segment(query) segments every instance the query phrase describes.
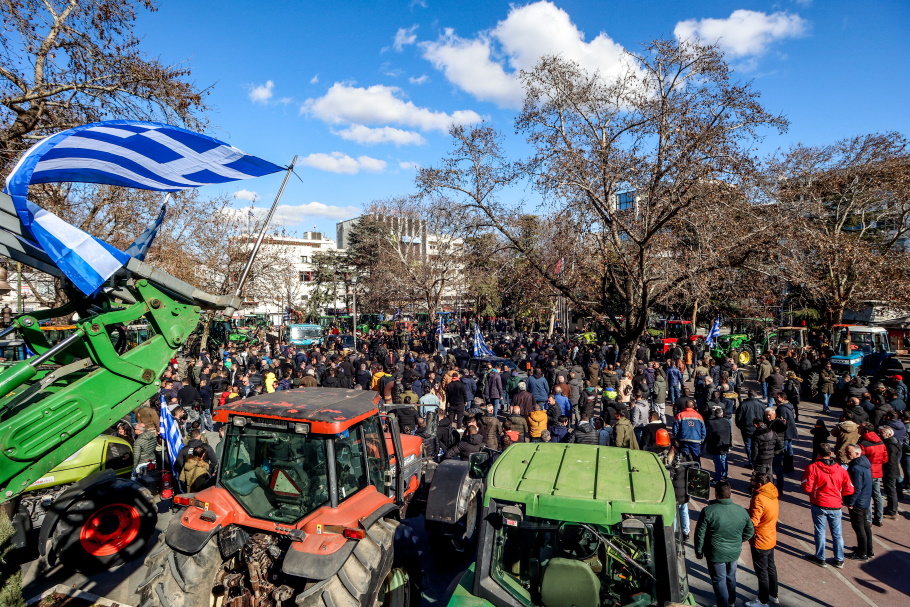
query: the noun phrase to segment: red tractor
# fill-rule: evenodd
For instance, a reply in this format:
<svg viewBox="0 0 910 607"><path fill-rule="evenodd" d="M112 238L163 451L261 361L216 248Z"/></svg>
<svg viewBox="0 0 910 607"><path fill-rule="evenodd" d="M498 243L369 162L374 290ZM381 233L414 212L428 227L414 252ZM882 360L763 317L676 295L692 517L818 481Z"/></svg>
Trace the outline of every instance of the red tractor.
<svg viewBox="0 0 910 607"><path fill-rule="evenodd" d="M663 358L667 356L671 349L678 344L681 350L687 345L692 347L697 357L704 349L704 341L703 337L695 334L692 322L688 320L662 320L660 323L661 335L655 338L652 347L654 356Z"/></svg>
<svg viewBox="0 0 910 607"><path fill-rule="evenodd" d="M420 438L398 432L398 426L378 410L378 398L371 392L317 388L306 388L263 395L219 407L214 418L227 426L221 449L221 467L212 485L194 494L176 495L175 504L186 506L173 518L160 548L147 558L148 577L140 586L141 607L164 605L171 607L252 607L362 605L406 605L420 601L412 583L414 567L405 566L393 549L399 522L422 481L427 463Z"/></svg>

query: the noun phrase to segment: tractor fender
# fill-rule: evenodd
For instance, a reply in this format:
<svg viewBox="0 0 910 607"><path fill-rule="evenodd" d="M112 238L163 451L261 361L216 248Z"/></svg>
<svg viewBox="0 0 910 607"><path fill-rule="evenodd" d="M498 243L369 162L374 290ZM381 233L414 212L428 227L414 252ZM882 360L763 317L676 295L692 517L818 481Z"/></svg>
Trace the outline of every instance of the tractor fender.
<svg viewBox="0 0 910 607"><path fill-rule="evenodd" d="M88 496L102 488L117 484L123 486L130 485L147 500L151 509L155 509L153 496L149 490L138 483L117 476L114 470L106 469L92 474L76 482L60 494L46 514L41 527L38 546L41 556L47 557L50 552L48 548L60 519L73 503Z"/></svg>
<svg viewBox="0 0 910 607"><path fill-rule="evenodd" d="M438 465L433 476L433 481L428 493L426 511L425 516L426 520L447 524L454 524L464 516L472 499L481 492L483 483L482 479L470 479L469 474L469 462L458 460L445 460Z"/></svg>
<svg viewBox="0 0 910 607"><path fill-rule="evenodd" d="M176 551L189 555L197 554L208 542L214 535L221 531L222 525L217 525L212 529L208 531L204 531L191 529L183 525L181 513L177 513L170 521L167 529L165 533L165 541L168 546Z"/></svg>

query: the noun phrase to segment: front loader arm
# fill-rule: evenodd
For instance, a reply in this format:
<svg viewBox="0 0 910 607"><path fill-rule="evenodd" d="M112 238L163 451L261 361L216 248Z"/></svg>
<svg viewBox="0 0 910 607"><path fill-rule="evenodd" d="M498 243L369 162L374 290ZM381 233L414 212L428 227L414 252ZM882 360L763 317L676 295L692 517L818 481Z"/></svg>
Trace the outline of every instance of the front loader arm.
<svg viewBox="0 0 910 607"><path fill-rule="evenodd" d="M192 303L179 301L143 278L124 287L123 296L136 302L120 306L111 298L105 309L76 322L77 332L50 349L38 330L40 340L30 341L38 324L37 314L20 316L14 321L38 355L9 367L0 378L0 502L11 499L134 409L148 401L159 390L159 379L172 357L198 323L200 308ZM151 339L129 350L117 352L111 334L118 327L136 322L142 319L148 321L155 333ZM42 317L58 316L68 311L68 305L60 309L41 312Z"/></svg>

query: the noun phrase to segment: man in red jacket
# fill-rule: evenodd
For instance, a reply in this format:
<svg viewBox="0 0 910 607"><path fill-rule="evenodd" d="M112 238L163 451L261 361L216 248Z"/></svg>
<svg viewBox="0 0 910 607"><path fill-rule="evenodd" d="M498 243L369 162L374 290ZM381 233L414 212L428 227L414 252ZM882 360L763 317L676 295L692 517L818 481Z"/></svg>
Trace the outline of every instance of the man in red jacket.
<svg viewBox="0 0 910 607"><path fill-rule="evenodd" d="M882 489L883 467L888 461L888 454L886 446L870 424L863 424L861 428L861 439L858 443L871 465L872 487L872 508L868 510L867 520L871 520L873 525L879 527L883 526L883 498Z"/></svg>
<svg viewBox="0 0 910 607"><path fill-rule="evenodd" d="M844 546L842 534L842 516L843 496L850 495L855 491L847 472L833 457L832 447L828 444L822 444L819 448L819 458L805 469L802 482L802 489L809 494L814 527L815 553L806 558L821 567L827 567L825 557L826 535L826 525L830 528L834 547L834 567L842 569L844 561Z"/></svg>

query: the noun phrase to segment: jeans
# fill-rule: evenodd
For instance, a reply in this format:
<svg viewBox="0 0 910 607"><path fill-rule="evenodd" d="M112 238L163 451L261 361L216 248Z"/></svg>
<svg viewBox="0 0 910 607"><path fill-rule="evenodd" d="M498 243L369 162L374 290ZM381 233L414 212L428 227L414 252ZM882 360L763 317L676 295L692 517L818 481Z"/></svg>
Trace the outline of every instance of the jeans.
<svg viewBox="0 0 910 607"><path fill-rule="evenodd" d="M838 508L823 508L811 504L811 510L814 527L815 555L820 560L825 560L826 542L826 524L831 532L834 557L835 561L844 561L844 546L842 534L842 510Z"/></svg>
<svg viewBox="0 0 910 607"><path fill-rule="evenodd" d="M751 547L751 553L755 572L758 582L758 599L760 603L769 604L769 597L777 597L778 593L778 579L774 555L774 549L761 550Z"/></svg>
<svg viewBox="0 0 910 607"><path fill-rule="evenodd" d="M712 585L717 602L717 607L732 607L736 601L736 579L737 561L726 563L709 563L708 567L710 573Z"/></svg>
<svg viewBox="0 0 910 607"><path fill-rule="evenodd" d="M826 413L830 411L830 399L831 395L829 394L822 394L823 400L823 412Z"/></svg>
<svg viewBox="0 0 910 607"><path fill-rule="evenodd" d="M849 508L849 515L852 528L856 536L857 544L855 554L862 556L869 556L874 552L872 541L872 527L868 515L869 509L854 507Z"/></svg>
<svg viewBox="0 0 910 607"><path fill-rule="evenodd" d="M690 532L690 518L689 514L688 501L677 505L678 510L681 528L683 534L688 535Z"/></svg>
<svg viewBox="0 0 910 607"><path fill-rule="evenodd" d="M714 482L718 482L722 479L727 477L728 473L727 454L712 454L711 457L714 463L715 470L713 478Z"/></svg>
<svg viewBox="0 0 910 607"><path fill-rule="evenodd" d="M768 399L768 387L766 383L762 382L761 383L763 398L763 399L767 401ZM771 404L769 401L769 405Z"/></svg>
<svg viewBox="0 0 910 607"><path fill-rule="evenodd" d="M742 439L744 444L745 454L750 466L754 466L752 459L751 448L752 450L752 437L750 436L742 435Z"/></svg>
<svg viewBox="0 0 910 607"><path fill-rule="evenodd" d="M669 386L669 402L676 404L675 403L681 394L681 390L679 385Z"/></svg>
<svg viewBox="0 0 910 607"><path fill-rule="evenodd" d="M602 446L608 446L612 445L612 434L613 428L610 426L605 426L600 430L598 440L598 444Z"/></svg>
<svg viewBox="0 0 910 607"><path fill-rule="evenodd" d="M491 400L494 409L493 413L494 417L498 417L501 400L502 399L496 398L492 399Z"/></svg>
<svg viewBox="0 0 910 607"><path fill-rule="evenodd" d="M211 410L205 409L201 411L201 425L203 430L208 431L213 431L213 425L212 414Z"/></svg>
<svg viewBox="0 0 910 607"><path fill-rule="evenodd" d="M883 509L884 501L882 491L882 478L872 479L872 517L873 523L881 523L883 518Z"/></svg>
<svg viewBox="0 0 910 607"><path fill-rule="evenodd" d="M903 454L902 458L900 463L903 477L902 486L904 490L910 490L910 452L908 452Z"/></svg>

